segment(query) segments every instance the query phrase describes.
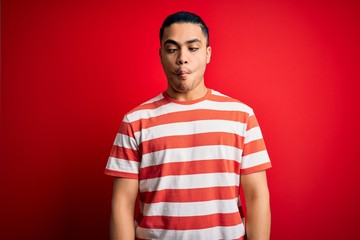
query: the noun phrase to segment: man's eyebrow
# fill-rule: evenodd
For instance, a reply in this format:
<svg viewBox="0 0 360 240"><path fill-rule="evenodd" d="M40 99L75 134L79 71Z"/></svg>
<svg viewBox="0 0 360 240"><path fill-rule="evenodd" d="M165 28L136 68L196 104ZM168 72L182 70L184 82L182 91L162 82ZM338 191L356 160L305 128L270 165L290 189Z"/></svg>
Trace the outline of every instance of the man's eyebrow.
<svg viewBox="0 0 360 240"><path fill-rule="evenodd" d="M188 44L195 43L196 42L200 42L201 44L201 40L200 40L196 38L194 39L192 39L185 42Z"/></svg>
<svg viewBox="0 0 360 240"><path fill-rule="evenodd" d="M167 39L164 43L164 45L169 44L171 44L179 46L179 44L175 41L171 39Z"/></svg>
<svg viewBox="0 0 360 240"><path fill-rule="evenodd" d="M179 46L181 45L177 42L171 39L167 39L164 43L164 45L169 44L171 44ZM184 43L189 44L191 44L197 42L202 43L200 42L202 41L197 38L189 40L188 40Z"/></svg>

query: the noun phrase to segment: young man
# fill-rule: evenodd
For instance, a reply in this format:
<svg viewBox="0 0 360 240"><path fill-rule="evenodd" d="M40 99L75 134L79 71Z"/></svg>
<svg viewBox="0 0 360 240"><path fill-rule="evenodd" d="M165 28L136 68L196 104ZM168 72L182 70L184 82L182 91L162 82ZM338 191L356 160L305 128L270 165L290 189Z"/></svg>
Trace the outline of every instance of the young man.
<svg viewBox="0 0 360 240"><path fill-rule="evenodd" d="M270 218L269 195L265 170L271 166L259 126L251 108L238 101L206 87L204 81L205 66L210 62L211 52L208 29L199 16L186 12L179 12L167 17L160 30L160 59L169 84L166 91L129 112L124 118L114 144L106 169L106 174L115 176L112 203L111 230L111 238L124 240L143 239L193 239L200 240L223 239L245 239L245 233L248 240L270 239ZM240 182L244 193L246 205L246 226L243 219L239 194ZM138 193L140 197L140 214L134 220L134 209Z"/></svg>

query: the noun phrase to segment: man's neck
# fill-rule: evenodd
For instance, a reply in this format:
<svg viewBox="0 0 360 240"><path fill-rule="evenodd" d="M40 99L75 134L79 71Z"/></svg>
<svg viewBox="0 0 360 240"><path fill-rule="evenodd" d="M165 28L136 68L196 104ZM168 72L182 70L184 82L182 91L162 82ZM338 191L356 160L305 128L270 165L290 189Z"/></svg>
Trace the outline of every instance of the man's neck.
<svg viewBox="0 0 360 240"><path fill-rule="evenodd" d="M168 87L166 91L167 95L176 100L181 101L190 101L199 99L205 96L206 95L208 90L206 86L204 85L200 86L198 86L198 87L188 92L179 92L170 87Z"/></svg>

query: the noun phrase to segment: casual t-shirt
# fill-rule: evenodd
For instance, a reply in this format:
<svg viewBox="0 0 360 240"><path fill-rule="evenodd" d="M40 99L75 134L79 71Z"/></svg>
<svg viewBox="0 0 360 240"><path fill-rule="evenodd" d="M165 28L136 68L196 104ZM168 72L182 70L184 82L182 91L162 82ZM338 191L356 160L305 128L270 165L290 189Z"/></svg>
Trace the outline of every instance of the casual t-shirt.
<svg viewBox="0 0 360 240"><path fill-rule="evenodd" d="M209 89L207 93L203 98L191 101L176 101L164 93L142 104L125 115L116 138L105 170L106 174L118 177L138 179L140 196L140 213L136 220L136 239L195 239L199 240L220 239L243 239L245 231L241 213L241 205L239 193L241 174L248 174L264 170L272 166L270 161L258 123L252 109L243 103L213 90Z"/></svg>

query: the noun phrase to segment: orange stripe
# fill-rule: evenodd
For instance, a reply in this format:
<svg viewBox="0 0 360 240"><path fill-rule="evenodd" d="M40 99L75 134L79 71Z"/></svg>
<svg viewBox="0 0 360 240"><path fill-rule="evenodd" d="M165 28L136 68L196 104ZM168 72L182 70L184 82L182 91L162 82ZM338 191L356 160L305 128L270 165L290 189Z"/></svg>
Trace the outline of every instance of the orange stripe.
<svg viewBox="0 0 360 240"><path fill-rule="evenodd" d="M203 201L218 200L233 199L238 197L239 190L239 186L234 186L230 187L229 186L225 187L214 187L208 188L186 189L169 189L151 192L145 192L141 193L141 201L145 203L170 202L194 202Z"/></svg>
<svg viewBox="0 0 360 240"><path fill-rule="evenodd" d="M261 151L266 149L265 143L263 139L259 139L250 142L244 145L243 156L244 156Z"/></svg>
<svg viewBox="0 0 360 240"><path fill-rule="evenodd" d="M141 110L148 110L155 109L162 106L170 103L170 102L166 100L166 96L164 96L164 98L158 100L151 103L143 104L140 105L129 112L128 114ZM242 102L236 99L226 96L221 96L213 94L210 94L208 98L205 100L208 100L218 102L233 102L242 103Z"/></svg>
<svg viewBox="0 0 360 240"><path fill-rule="evenodd" d="M242 103L242 102L238 100L227 96L223 96L212 94L212 96L211 94L207 100L218 102L233 102Z"/></svg>
<svg viewBox="0 0 360 240"><path fill-rule="evenodd" d="M265 170L269 168L271 168L271 166L272 166L270 162L268 162L266 163L252 167L244 169L241 169L241 174L248 174L258 172Z"/></svg>
<svg viewBox="0 0 360 240"><path fill-rule="evenodd" d="M140 160L139 153L135 150L127 148L121 147L114 145L113 144L112 149L110 155L111 157L123 159L133 161L135 161L139 162Z"/></svg>
<svg viewBox="0 0 360 240"><path fill-rule="evenodd" d="M240 169L240 165L238 162L231 160L226 160L219 159L215 160L205 160L199 161L179 162L169 163L158 165L146 167L141 169L140 180L148 179L167 176L172 175L186 175L193 174L216 173L224 173L222 172L238 173L239 175Z"/></svg>
<svg viewBox="0 0 360 240"><path fill-rule="evenodd" d="M134 134L131 124L126 122L122 122L121 124L118 132L121 134L126 135L130 137L135 138L134 135Z"/></svg>
<svg viewBox="0 0 360 240"><path fill-rule="evenodd" d="M234 213L220 214L215 214L200 216L181 217L181 216L172 217L166 216L143 216L143 218L139 225L140 227L153 229L184 230L201 229L214 227L219 226L235 226L242 223L239 212Z"/></svg>
<svg viewBox="0 0 360 240"><path fill-rule="evenodd" d="M153 139L141 143L142 154L144 154L162 150L176 148L184 148L200 146L215 145L223 145L235 147L239 149L243 149L243 145L244 137L231 133L219 132L212 132L208 133L202 133L190 135L170 136Z"/></svg>
<svg viewBox="0 0 360 240"><path fill-rule="evenodd" d="M247 124L247 129L246 129L247 131L255 127L259 126L257 119L255 115L253 115L249 117Z"/></svg>
<svg viewBox="0 0 360 240"><path fill-rule="evenodd" d="M193 110L178 112L170 113L162 115L147 119L142 119L135 121L131 122L132 127L134 132L137 132L143 129L160 125L165 124L183 122L193 121L200 120L227 120L245 123L248 114L244 112L236 111L228 111L212 110L200 109L198 110Z"/></svg>
<svg viewBox="0 0 360 240"><path fill-rule="evenodd" d="M122 172L120 172L108 169L105 169L105 174L116 177L129 178L134 179L138 179L138 175L137 174Z"/></svg>

